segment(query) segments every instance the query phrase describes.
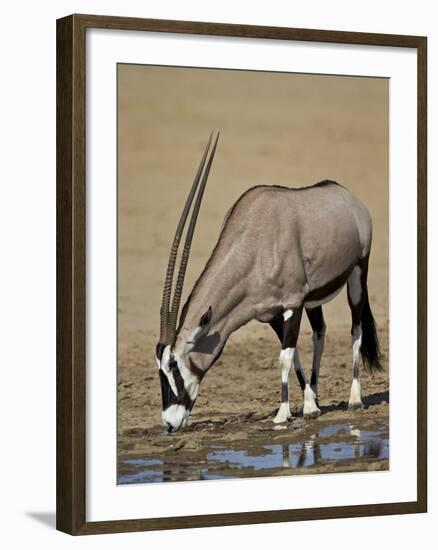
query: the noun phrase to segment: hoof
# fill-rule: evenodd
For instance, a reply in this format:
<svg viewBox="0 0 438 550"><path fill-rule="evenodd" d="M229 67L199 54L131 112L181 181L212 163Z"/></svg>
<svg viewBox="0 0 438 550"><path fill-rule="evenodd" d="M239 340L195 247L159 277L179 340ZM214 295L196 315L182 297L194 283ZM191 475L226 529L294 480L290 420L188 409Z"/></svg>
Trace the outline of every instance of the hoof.
<svg viewBox="0 0 438 550"><path fill-rule="evenodd" d="M303 412L303 417L307 419L313 419L317 418L321 415L321 411L318 407L317 409L310 411Z"/></svg>
<svg viewBox="0 0 438 550"><path fill-rule="evenodd" d="M359 402L355 402L349 403L348 408L350 411L359 410L357 409L362 409L364 406L362 402L360 400Z"/></svg>
<svg viewBox="0 0 438 550"><path fill-rule="evenodd" d="M290 409L289 404L290 403L284 402L282 403L281 403L280 407L273 421L276 424L278 424L286 422L292 417Z"/></svg>
<svg viewBox="0 0 438 550"><path fill-rule="evenodd" d="M278 424L284 423L289 421L292 418L291 415L287 416L288 415L281 415L277 414L275 418L273 419L273 423Z"/></svg>

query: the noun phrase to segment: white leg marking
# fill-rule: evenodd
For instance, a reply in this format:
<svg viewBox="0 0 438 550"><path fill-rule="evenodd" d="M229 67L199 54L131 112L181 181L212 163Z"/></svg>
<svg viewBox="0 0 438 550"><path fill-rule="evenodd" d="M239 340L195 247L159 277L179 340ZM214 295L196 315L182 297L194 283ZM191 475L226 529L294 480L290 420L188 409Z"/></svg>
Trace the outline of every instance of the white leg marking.
<svg viewBox="0 0 438 550"><path fill-rule="evenodd" d="M282 384L288 385L290 371L291 369L295 352L295 348L286 348L280 352L279 360L281 371L281 378ZM273 421L275 423L279 423L286 422L291 416L289 401L285 402L281 402L279 410L276 416Z"/></svg>
<svg viewBox="0 0 438 550"><path fill-rule="evenodd" d="M361 268L357 265L353 270L348 280L348 288L351 300L354 305L357 305L360 301L362 295L361 276Z"/></svg>
<svg viewBox="0 0 438 550"><path fill-rule="evenodd" d="M304 399L303 416L307 418L311 418L318 417L321 412L317 406L315 400L316 395L307 383L304 390Z"/></svg>
<svg viewBox="0 0 438 550"><path fill-rule="evenodd" d="M283 314L284 321L286 321L290 318L291 318L293 314L293 310L289 309L290 310L286 310Z"/></svg>
<svg viewBox="0 0 438 550"><path fill-rule="evenodd" d="M353 427L350 423L350 432L353 437L355 437L360 440L361 434L361 430L357 428Z"/></svg>
<svg viewBox="0 0 438 550"><path fill-rule="evenodd" d="M295 348L287 348L280 351L279 361L281 369L281 376L282 382L287 383L294 358L295 352Z"/></svg>
<svg viewBox="0 0 438 550"><path fill-rule="evenodd" d="M359 379L355 378L352 383L349 402L349 407L352 408L359 408L363 406L361 398L361 388Z"/></svg>
<svg viewBox="0 0 438 550"><path fill-rule="evenodd" d="M360 325L354 328L352 339L353 341L353 380L351 388L349 403L349 408L354 409L364 407L361 399L361 389L359 377L360 354L360 350L362 339L362 329Z"/></svg>
<svg viewBox="0 0 438 550"><path fill-rule="evenodd" d="M289 402L282 402L278 411L277 414L273 420L273 422L277 424L280 423L287 422L287 421L291 416L291 414Z"/></svg>
<svg viewBox="0 0 438 550"><path fill-rule="evenodd" d="M305 384L304 395L303 417L311 417L313 418L319 416L321 413L320 409L317 406L315 400L316 396L313 391L308 384L300 362L298 351L294 355L294 367L296 371L300 371Z"/></svg>

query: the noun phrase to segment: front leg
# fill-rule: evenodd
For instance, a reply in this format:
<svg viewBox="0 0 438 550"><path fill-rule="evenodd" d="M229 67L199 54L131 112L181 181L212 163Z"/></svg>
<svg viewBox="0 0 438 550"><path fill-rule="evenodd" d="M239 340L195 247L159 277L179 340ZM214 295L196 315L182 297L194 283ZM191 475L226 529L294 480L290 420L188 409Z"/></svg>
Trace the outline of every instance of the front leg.
<svg viewBox="0 0 438 550"><path fill-rule="evenodd" d="M295 350L291 348L288 348L280 351L279 361L281 372L281 398L280 407L277 414L274 419L274 423L282 423L287 421L291 416L289 401L289 376L292 365Z"/></svg>
<svg viewBox="0 0 438 550"><path fill-rule="evenodd" d="M282 348L279 359L281 374L281 402L279 410L273 422L278 423L286 422L291 416L289 401L289 376L294 360L302 312L302 307L299 308L286 310L283 314L282 325L280 320L273 321L271 325L281 339L282 343Z"/></svg>
<svg viewBox="0 0 438 550"><path fill-rule="evenodd" d="M303 418L316 418L320 416L321 412L317 405L316 400L316 394L308 383L299 358L298 350L296 350L294 356L294 366L300 386L303 392L304 405L303 406Z"/></svg>

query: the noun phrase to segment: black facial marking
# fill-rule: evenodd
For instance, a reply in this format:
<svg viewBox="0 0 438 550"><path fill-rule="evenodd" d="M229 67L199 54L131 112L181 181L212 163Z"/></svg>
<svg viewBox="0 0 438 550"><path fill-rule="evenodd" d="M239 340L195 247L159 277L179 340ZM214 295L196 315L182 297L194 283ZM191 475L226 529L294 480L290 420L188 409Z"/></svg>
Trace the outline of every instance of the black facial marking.
<svg viewBox="0 0 438 550"><path fill-rule="evenodd" d="M163 411L173 405L179 404L178 396L175 395L164 372L160 368L159 373L161 387L162 405Z"/></svg>
<svg viewBox="0 0 438 550"><path fill-rule="evenodd" d="M183 379L179 369L177 361L173 358L170 358L169 364L170 376L173 376L177 392L177 395L175 395L165 373L160 368L159 373L161 386L162 400L162 405L163 411L172 406L173 405L183 405L187 410L191 411L195 401L191 399L185 387Z"/></svg>
<svg viewBox="0 0 438 550"><path fill-rule="evenodd" d="M159 361L161 361L164 350L166 346L166 345L160 342L156 344L156 356Z"/></svg>
<svg viewBox="0 0 438 550"><path fill-rule="evenodd" d="M191 410L194 404L194 401L192 401L184 385L184 381L181 375L179 368L176 368L172 371L173 373L176 387L178 392L179 398L179 404L183 405L186 409Z"/></svg>

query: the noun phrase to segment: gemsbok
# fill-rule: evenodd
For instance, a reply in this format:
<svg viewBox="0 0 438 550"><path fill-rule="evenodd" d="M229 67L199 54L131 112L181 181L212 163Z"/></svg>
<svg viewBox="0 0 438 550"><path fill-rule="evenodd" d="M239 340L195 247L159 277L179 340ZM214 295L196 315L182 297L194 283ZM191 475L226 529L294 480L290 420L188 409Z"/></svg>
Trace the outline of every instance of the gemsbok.
<svg viewBox="0 0 438 550"><path fill-rule="evenodd" d="M381 370L379 343L368 297L367 276L372 236L372 221L367 208L343 186L327 180L305 188L291 188L276 186L256 186L245 192L226 214L217 243L183 307L177 328L178 314L192 239L206 184L218 142L219 132L211 148L212 134L205 150L177 227L169 258L162 299L159 340L156 350L162 396L162 421L170 433L185 426L196 399L202 379L220 355L230 335L251 320L269 323L280 340L281 404L273 422L286 422L291 416L288 393L289 375L293 366L303 393L303 417L316 417L320 415L317 390L318 376L326 329L321 306L334 298L346 283L352 319L353 377L349 402L350 410L362 407L359 373L360 355L366 368L372 371ZM307 380L299 359L297 343L303 309L305 309L313 331L313 358L310 385ZM179 245L195 195L196 199L187 231L172 299L171 295Z"/></svg>

